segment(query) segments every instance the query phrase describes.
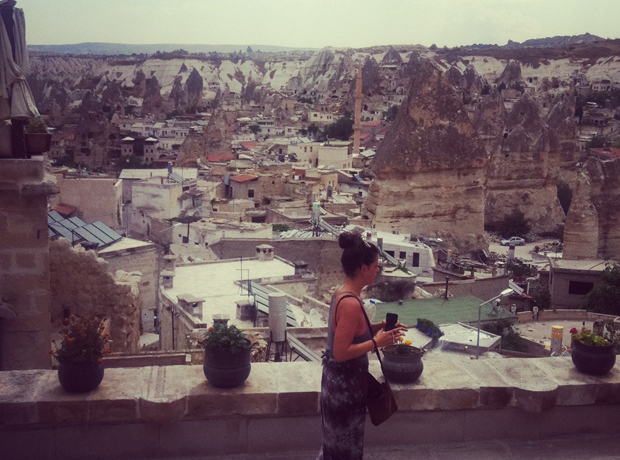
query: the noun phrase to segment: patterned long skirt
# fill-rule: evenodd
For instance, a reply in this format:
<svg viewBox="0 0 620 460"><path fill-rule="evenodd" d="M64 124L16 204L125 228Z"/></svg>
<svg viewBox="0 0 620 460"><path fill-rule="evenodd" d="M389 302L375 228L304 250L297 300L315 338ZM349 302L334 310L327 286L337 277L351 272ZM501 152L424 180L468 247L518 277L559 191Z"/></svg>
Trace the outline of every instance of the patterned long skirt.
<svg viewBox="0 0 620 460"><path fill-rule="evenodd" d="M361 460L363 456L364 430L366 415L366 393L367 389L366 376L366 369L356 363L333 363L324 358L323 363L321 393L321 406L323 439L322 450L316 460Z"/></svg>

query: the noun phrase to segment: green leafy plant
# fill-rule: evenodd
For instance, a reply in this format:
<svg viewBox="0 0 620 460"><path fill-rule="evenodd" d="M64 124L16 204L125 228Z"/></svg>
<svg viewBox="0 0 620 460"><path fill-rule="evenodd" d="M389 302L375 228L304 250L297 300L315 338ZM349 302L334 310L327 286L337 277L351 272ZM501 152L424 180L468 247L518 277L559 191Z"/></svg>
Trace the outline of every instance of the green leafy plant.
<svg viewBox="0 0 620 460"><path fill-rule="evenodd" d="M412 354L417 354L422 352L423 350L417 347L412 346L412 342L410 340L406 340L402 337L399 337L399 342L397 343L383 348L384 352L391 354L405 355Z"/></svg>
<svg viewBox="0 0 620 460"><path fill-rule="evenodd" d="M596 346L607 346L611 344L610 341L601 336L594 334L590 329L585 329L580 332L570 334L573 339L580 342L585 345Z"/></svg>
<svg viewBox="0 0 620 460"><path fill-rule="evenodd" d="M31 118L29 121L28 125L26 125L25 131L28 133L47 133L47 127L46 125L40 117L36 117L38 118Z"/></svg>
<svg viewBox="0 0 620 460"><path fill-rule="evenodd" d="M597 286L588 294L585 307L589 311L600 313L616 315L620 315L620 264L608 264L602 274L602 284Z"/></svg>
<svg viewBox="0 0 620 460"><path fill-rule="evenodd" d="M108 348L109 334L104 332L105 328L105 318L94 316L88 316L82 317L74 315L64 320L58 324L63 326L60 332L64 337L58 346L55 341L51 341L55 349L48 352L55 357L59 363L92 363L101 362L104 354L112 351Z"/></svg>
<svg viewBox="0 0 620 460"><path fill-rule="evenodd" d="M290 227L286 224L274 224L273 223L272 228L274 232L284 232L290 230Z"/></svg>
<svg viewBox="0 0 620 460"><path fill-rule="evenodd" d="M208 329L203 341L202 344L205 349L210 349L229 350L232 352L236 352L250 347L251 343L237 327L233 325L228 326L221 324L216 324Z"/></svg>

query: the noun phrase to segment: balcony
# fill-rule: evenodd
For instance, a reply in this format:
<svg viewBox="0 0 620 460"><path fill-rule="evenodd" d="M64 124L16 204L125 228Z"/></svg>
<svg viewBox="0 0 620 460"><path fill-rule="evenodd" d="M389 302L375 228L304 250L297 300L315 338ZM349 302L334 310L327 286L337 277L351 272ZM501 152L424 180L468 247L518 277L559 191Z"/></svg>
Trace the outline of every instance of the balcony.
<svg viewBox="0 0 620 460"><path fill-rule="evenodd" d="M242 387L229 390L213 388L207 382L199 365L107 369L100 388L92 393L73 395L64 392L58 384L56 371L42 370L0 372L0 443L5 459L25 459L143 458L245 454L254 455L318 450L321 443L319 401L321 368L319 363L254 363L249 379ZM577 373L569 358L454 360L440 353L425 357L425 372L415 385L393 385L400 411L380 427L366 427L366 446L370 449L384 446L503 440L541 440L563 435L616 433L620 431L620 369L617 365L606 377L592 377ZM371 371L379 375L378 362L371 362Z"/></svg>

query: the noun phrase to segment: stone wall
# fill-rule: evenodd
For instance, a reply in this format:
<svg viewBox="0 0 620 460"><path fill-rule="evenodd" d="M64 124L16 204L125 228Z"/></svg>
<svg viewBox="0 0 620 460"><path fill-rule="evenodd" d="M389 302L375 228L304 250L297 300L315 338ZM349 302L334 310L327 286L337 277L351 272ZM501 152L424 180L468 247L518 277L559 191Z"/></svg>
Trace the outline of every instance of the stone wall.
<svg viewBox="0 0 620 460"><path fill-rule="evenodd" d="M603 161L596 158L590 157L578 177L570 208L567 216L564 237L563 257L573 259L620 259L620 163L616 161Z"/></svg>
<svg viewBox="0 0 620 460"><path fill-rule="evenodd" d="M278 458L304 450L319 450L321 441L320 400L321 363L292 362L288 363L254 363L248 380L240 387L223 391L208 385L200 365L107 369L101 386L93 392L70 396L60 388L55 370L0 372L0 445L7 460L78 460L85 459L232 456L249 457L262 453L271 453ZM469 443L476 441L501 442L507 439L531 440L591 433L620 433L620 372L618 365L605 377L593 377L577 373L569 357L445 361L424 357L424 372L414 384L393 384L392 388L398 404L398 412L378 428L367 423L365 445L371 447L400 445L404 448L422 444ZM382 372L374 359L369 369L377 376ZM581 456L588 459L588 445Z"/></svg>
<svg viewBox="0 0 620 460"><path fill-rule="evenodd" d="M47 213L47 197L58 192L54 177L46 173L42 159L21 160L15 159L0 159L0 370L50 368L51 361L48 351L50 347L50 282Z"/></svg>
<svg viewBox="0 0 620 460"><path fill-rule="evenodd" d="M154 332L154 316L156 311L157 301L158 267L158 255L156 247L152 244L147 245L120 251L114 251L99 253L99 257L108 262L109 273L113 274L120 270L126 272L137 272L141 273L139 294L141 309L141 323L143 332Z"/></svg>
<svg viewBox="0 0 620 460"><path fill-rule="evenodd" d="M225 259L241 257L254 257L256 245L268 244L274 247L275 255L294 263L302 260L309 264L309 270L315 273L317 277L317 288L319 293L326 292L331 287L341 284L344 280L344 274L342 270L340 260L342 253L337 241L333 239L314 238L308 239L264 240L260 239L250 240L234 240L224 239L210 248L221 259Z"/></svg>
<svg viewBox="0 0 620 460"><path fill-rule="evenodd" d="M110 318L111 350L121 352L135 352L139 350L140 327L140 272L127 273L120 270L113 275L109 272L109 264L97 256L94 251L87 251L80 247L73 248L68 240L62 238L50 243L50 256L51 318L54 323L62 319L63 306L67 306L71 314L86 315L99 315Z"/></svg>
<svg viewBox="0 0 620 460"><path fill-rule="evenodd" d="M60 189L59 202L78 208L80 218L87 223L100 221L112 228L117 229L123 227L122 206L122 182L117 179L107 178L69 178L65 179L61 175L57 176Z"/></svg>

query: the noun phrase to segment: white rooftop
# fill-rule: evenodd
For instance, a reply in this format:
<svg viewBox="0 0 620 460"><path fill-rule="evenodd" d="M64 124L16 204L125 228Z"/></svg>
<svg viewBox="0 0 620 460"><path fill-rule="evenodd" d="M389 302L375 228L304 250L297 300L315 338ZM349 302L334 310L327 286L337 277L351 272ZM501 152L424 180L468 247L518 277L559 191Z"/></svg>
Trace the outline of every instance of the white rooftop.
<svg viewBox="0 0 620 460"><path fill-rule="evenodd" d="M122 239L104 248L97 251L98 254L103 254L123 250L134 248L145 247L154 247L154 244L151 242L146 242L130 238L123 237Z"/></svg>
<svg viewBox="0 0 620 460"><path fill-rule="evenodd" d="M243 272L243 279L276 278L295 274L294 266L277 259L269 261L247 260L236 260L179 267L176 266L173 287L162 292L172 301L176 303L178 295L187 294L206 299L203 305L203 322L211 324L213 314L220 313L229 315L231 324L248 326L236 318L236 306L235 301L247 299L247 291L241 291L239 286L234 283L241 278Z"/></svg>
<svg viewBox="0 0 620 460"><path fill-rule="evenodd" d="M123 169L120 175L120 179L137 180L144 179L148 179L152 177L168 177L168 168L163 168L161 169ZM172 171L185 179L197 179L198 173L197 174L198 168L182 168L174 167Z"/></svg>

